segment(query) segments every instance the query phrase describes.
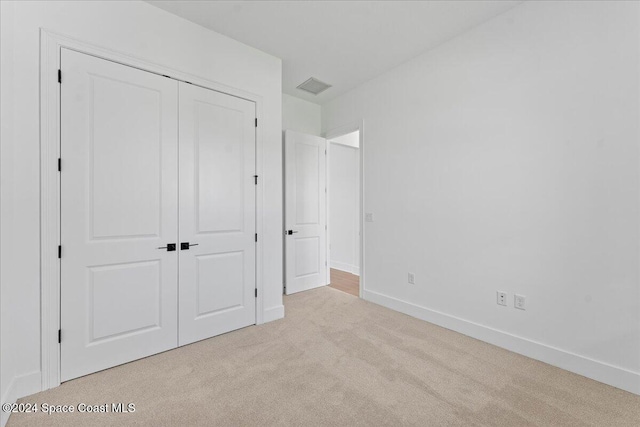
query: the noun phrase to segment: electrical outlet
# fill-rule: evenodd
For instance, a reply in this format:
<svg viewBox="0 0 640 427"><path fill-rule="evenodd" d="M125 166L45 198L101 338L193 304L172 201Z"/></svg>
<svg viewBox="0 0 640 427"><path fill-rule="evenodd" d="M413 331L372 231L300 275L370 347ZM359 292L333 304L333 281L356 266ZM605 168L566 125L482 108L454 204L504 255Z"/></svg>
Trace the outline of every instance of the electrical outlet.
<svg viewBox="0 0 640 427"><path fill-rule="evenodd" d="M414 273L409 272L408 275L408 283L411 284L415 284L415 277Z"/></svg>
<svg viewBox="0 0 640 427"><path fill-rule="evenodd" d="M507 293L499 291L497 291L497 303L498 305L507 306Z"/></svg>
<svg viewBox="0 0 640 427"><path fill-rule="evenodd" d="M368 222L373 222L374 220L374 214L372 213L365 213L365 221Z"/></svg>
<svg viewBox="0 0 640 427"><path fill-rule="evenodd" d="M526 302L526 296L515 294L514 299L514 307L518 309L525 310Z"/></svg>

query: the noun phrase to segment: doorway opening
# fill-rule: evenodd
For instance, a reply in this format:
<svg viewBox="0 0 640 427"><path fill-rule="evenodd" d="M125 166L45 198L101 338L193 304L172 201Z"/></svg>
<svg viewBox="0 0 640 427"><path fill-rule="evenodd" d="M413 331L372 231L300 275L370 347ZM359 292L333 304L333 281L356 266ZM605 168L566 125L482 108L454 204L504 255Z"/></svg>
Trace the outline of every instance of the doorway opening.
<svg viewBox="0 0 640 427"><path fill-rule="evenodd" d="M213 82L189 77L193 84L186 83L185 76L140 62L42 31L42 116L47 118L41 141L43 182L42 195L42 291L41 295L42 389L57 387L61 382L259 322L256 312L263 307L258 296L260 277L253 273L262 247L255 237L259 231L261 188L253 178L259 175L257 117L261 102ZM211 194L178 192L178 187L203 178L188 172L204 163L210 172L225 174L225 180L216 180L215 206L223 200L236 211L234 220L242 222L239 228L211 208ZM239 253L236 272L230 271L228 258L224 269L207 267L206 294L202 284L183 276L194 270L188 258L212 258ZM195 235L189 222L176 222L178 218L206 218L208 228L243 232L242 246L211 248L210 236L200 220ZM192 120L195 103L208 106L197 118L210 127L180 126L181 130L208 131L194 152L194 136L178 131L178 121ZM212 165L212 141L233 146ZM223 191L235 185L247 197L239 202ZM232 114L242 126L230 133L224 125ZM197 207L207 215L178 215L178 211ZM208 328L200 328L203 335L189 337L186 332L197 332L195 323L209 322ZM113 136L114 126L103 126L116 120L125 134ZM177 165L191 155L190 169ZM178 321L181 311L191 318ZM220 283L227 284L220 300ZM188 304L197 304L199 312L189 309ZM149 99L149 90L162 95ZM119 173L112 177L114 161ZM223 329L212 329L213 321ZM242 239L224 242L229 246ZM56 79L65 74L64 84ZM77 205L91 207L78 211ZM91 134L90 142L81 136ZM233 280L233 293L227 285ZM150 109L160 113L149 115ZM244 320L232 325L241 316Z"/></svg>
<svg viewBox="0 0 640 427"><path fill-rule="evenodd" d="M328 190L327 195L327 214L329 226L328 241L329 287L360 297L360 291L361 229L360 206L360 129L348 133L327 137L328 152L327 169Z"/></svg>
<svg viewBox="0 0 640 427"><path fill-rule="evenodd" d="M364 241L365 235L363 226L364 186L363 166L364 162L363 123L359 122L329 131L325 138L290 130L284 131L284 294L288 295L328 285L358 297L365 297Z"/></svg>

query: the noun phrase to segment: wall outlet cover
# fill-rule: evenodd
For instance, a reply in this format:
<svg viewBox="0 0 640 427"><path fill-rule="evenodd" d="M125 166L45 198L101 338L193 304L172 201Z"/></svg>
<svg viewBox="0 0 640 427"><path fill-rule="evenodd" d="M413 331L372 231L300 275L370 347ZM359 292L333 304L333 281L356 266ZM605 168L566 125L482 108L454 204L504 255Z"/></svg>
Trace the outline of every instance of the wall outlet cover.
<svg viewBox="0 0 640 427"><path fill-rule="evenodd" d="M525 310L526 308L526 296L515 294L514 299L514 307L521 310Z"/></svg>
<svg viewBox="0 0 640 427"><path fill-rule="evenodd" d="M408 283L411 284L415 284L415 274L410 272L408 274Z"/></svg>
<svg viewBox="0 0 640 427"><path fill-rule="evenodd" d="M498 305L507 306L507 295L505 292L497 291L497 303Z"/></svg>

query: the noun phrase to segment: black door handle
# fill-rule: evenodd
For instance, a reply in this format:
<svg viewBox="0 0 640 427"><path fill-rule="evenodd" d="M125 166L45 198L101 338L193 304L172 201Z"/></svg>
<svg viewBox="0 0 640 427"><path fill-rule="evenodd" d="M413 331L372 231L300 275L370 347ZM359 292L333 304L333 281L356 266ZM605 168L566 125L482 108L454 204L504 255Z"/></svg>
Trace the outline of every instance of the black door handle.
<svg viewBox="0 0 640 427"><path fill-rule="evenodd" d="M286 234L291 235L295 233L298 233L298 231L291 230L287 230Z"/></svg>
<svg viewBox="0 0 640 427"><path fill-rule="evenodd" d="M174 243L170 243L166 245L168 246L162 247L158 247L158 249L165 249L168 251L166 252L176 251L176 244Z"/></svg>
<svg viewBox="0 0 640 427"><path fill-rule="evenodd" d="M188 242L183 242L179 245L181 246L181 250L187 250L192 246L196 246L199 244L191 244Z"/></svg>

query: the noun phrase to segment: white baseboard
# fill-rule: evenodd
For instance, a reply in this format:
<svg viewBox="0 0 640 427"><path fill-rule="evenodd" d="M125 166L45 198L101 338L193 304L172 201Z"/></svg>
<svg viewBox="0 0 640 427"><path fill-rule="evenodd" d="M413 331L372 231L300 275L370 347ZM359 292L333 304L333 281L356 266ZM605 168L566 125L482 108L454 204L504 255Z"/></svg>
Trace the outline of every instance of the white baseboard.
<svg viewBox="0 0 640 427"><path fill-rule="evenodd" d="M400 300L389 296L364 289L363 298L366 300L463 334L514 352L606 384L640 395L640 373L631 371L601 362L538 342L520 337L466 320Z"/></svg>
<svg viewBox="0 0 640 427"><path fill-rule="evenodd" d="M340 262L336 261L330 261L330 268L335 269L346 272L356 275L359 275L359 267L345 263Z"/></svg>
<svg viewBox="0 0 640 427"><path fill-rule="evenodd" d="M41 372L39 371L34 372L14 377L10 383L5 394L2 398L2 404L7 403L14 403L18 399L41 391L42 383ZM0 415L0 427L5 427L11 414L1 410Z"/></svg>
<svg viewBox="0 0 640 427"><path fill-rule="evenodd" d="M284 318L284 305L274 307L270 308L264 310L263 323L265 323Z"/></svg>

